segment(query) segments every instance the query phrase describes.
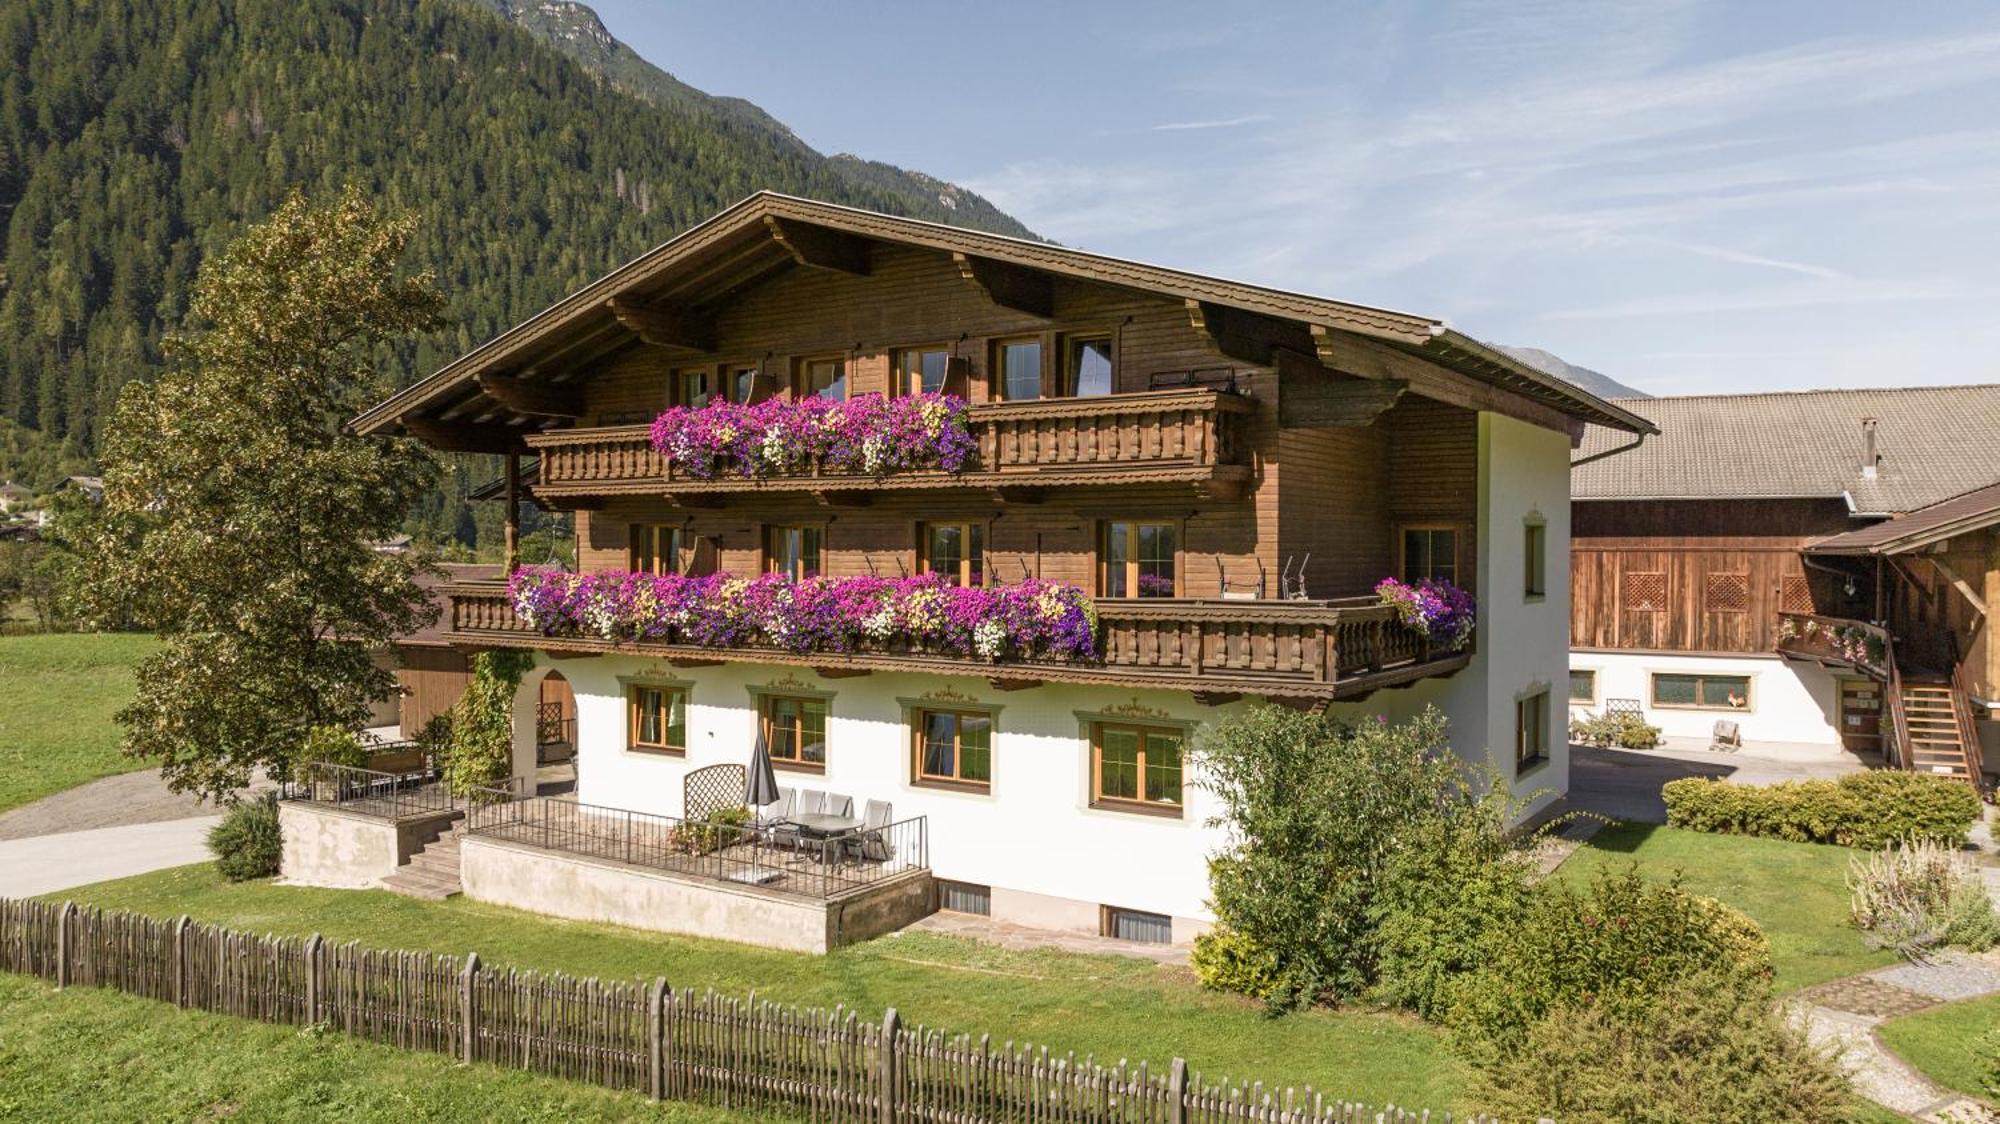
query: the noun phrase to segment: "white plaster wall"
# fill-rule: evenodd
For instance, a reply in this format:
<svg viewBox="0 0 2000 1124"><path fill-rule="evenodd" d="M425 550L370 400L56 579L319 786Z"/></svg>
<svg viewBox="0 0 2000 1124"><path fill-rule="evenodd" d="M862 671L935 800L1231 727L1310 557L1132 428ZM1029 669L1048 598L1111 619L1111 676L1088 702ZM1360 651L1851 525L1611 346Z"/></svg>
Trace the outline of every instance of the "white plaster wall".
<svg viewBox="0 0 2000 1124"><path fill-rule="evenodd" d="M1597 705L1574 704L1571 709L1600 711L1606 698L1639 699L1648 720L1670 737L1709 738L1719 717L1736 721L1746 742L1761 741L1824 745L1832 757L1840 752L1837 717L1837 682L1826 669L1774 657L1742 656L1699 656L1663 653L1579 651L1570 654L1570 667L1598 671ZM1748 675L1751 679L1750 706L1739 711L1653 707L1650 677L1655 672Z"/></svg>

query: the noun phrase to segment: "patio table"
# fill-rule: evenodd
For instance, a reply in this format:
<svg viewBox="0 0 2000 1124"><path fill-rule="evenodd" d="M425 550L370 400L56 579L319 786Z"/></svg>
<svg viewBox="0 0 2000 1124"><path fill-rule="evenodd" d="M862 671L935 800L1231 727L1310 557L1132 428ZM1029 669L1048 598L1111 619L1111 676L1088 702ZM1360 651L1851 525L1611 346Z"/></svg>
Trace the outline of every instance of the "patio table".
<svg viewBox="0 0 2000 1124"><path fill-rule="evenodd" d="M863 821L856 817L822 813L807 813L794 816L786 822L797 828L802 837L822 843L826 840L855 831L862 826ZM822 863L828 862L828 856L823 845L816 857Z"/></svg>

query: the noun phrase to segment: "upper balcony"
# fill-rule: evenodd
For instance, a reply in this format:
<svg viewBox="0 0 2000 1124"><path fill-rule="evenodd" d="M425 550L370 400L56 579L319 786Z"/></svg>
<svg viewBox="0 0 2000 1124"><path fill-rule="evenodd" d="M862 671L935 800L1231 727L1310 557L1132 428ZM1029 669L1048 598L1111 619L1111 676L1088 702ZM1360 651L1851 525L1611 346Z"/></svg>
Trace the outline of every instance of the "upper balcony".
<svg viewBox="0 0 2000 1124"><path fill-rule="evenodd" d="M1255 695L1311 703L1360 698L1376 690L1457 672L1470 661L1470 648L1441 653L1397 619L1393 610L1372 597L1335 600L1097 599L1094 603L1100 631L1096 659L1010 658L995 660L918 650L894 641L852 652L799 652L745 644L722 648L655 640L621 642L576 635L546 635L520 616L500 583L466 583L443 587L449 601L448 638L460 645L529 648L565 653L631 652L691 667L726 661L808 667L832 677L898 671L985 677L1009 689L1048 682L1187 690L1212 700L1234 695Z"/></svg>
<svg viewBox="0 0 2000 1124"><path fill-rule="evenodd" d="M771 492L860 492L890 489L1042 487L1102 484L1186 484L1219 498L1238 497L1249 481L1251 459L1244 430L1255 401L1238 394L1206 388L1183 388L1087 398L984 403L968 407L968 427L978 449L971 466L957 474L936 469L872 474L812 464L801 472L752 478L726 472L703 478L670 461L652 446L648 425L553 430L527 436L526 444L539 454L539 479L532 489L536 497L558 507L586 498L620 495L690 495Z"/></svg>

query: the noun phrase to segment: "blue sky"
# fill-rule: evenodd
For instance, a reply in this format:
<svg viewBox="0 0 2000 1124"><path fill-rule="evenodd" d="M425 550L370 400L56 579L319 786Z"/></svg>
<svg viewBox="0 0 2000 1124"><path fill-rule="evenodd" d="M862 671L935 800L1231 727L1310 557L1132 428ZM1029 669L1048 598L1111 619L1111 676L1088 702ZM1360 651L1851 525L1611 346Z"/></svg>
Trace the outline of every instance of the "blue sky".
<svg viewBox="0 0 2000 1124"><path fill-rule="evenodd" d="M1431 315L1490 341L1539 346L1655 394L2000 380L2000 35L2000 4L1541 0L1506 3L780 3L769 0L596 0L608 28L647 58L699 88L754 100L823 152L852 151L970 185L1046 237L1091 250Z"/></svg>

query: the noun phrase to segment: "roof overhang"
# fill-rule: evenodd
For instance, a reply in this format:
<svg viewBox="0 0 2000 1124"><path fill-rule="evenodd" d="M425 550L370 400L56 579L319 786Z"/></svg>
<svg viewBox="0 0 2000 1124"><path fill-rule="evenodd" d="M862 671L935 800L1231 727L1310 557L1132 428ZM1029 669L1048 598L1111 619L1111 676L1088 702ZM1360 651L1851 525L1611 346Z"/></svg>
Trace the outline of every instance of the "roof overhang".
<svg viewBox="0 0 2000 1124"><path fill-rule="evenodd" d="M350 426L359 433L411 432L440 447L477 451L511 450L514 438L564 415L578 388L565 382L573 369L641 340L702 351L704 313L741 292L800 265L867 273L869 245L886 242L952 254L968 278L985 286L996 301L1033 302L1033 278L1062 277L1180 298L1197 317L1208 307L1236 310L1318 348L1322 363L1332 365L1349 345L1391 349L1422 357L1450 372L1527 397L1572 420L1633 433L1658 433L1653 423L1432 319L1221 279L1030 241L761 191L594 281L354 418ZM1269 348L1269 333L1250 334Z"/></svg>

